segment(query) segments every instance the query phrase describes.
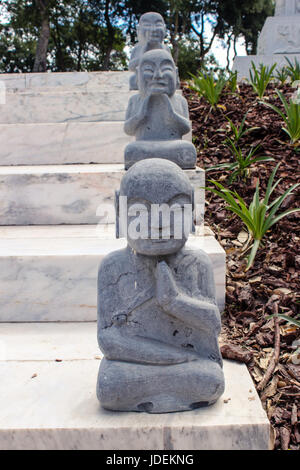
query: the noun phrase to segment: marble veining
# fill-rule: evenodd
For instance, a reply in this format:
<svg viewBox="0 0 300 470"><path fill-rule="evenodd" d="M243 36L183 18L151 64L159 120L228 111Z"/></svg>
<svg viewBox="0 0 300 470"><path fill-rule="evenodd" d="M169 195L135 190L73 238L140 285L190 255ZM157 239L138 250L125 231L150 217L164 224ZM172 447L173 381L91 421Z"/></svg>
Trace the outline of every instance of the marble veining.
<svg viewBox="0 0 300 470"><path fill-rule="evenodd" d="M115 219L114 202L114 191L118 189L121 178L124 173L123 164L104 165L66 165L22 166L0 167L0 225L41 225L113 223ZM197 223L201 224L203 220L204 196L204 171L200 169L194 169L187 172L196 190L195 201L198 206ZM105 203L109 205L106 211Z"/></svg>
<svg viewBox="0 0 300 470"><path fill-rule="evenodd" d="M1 285L0 308L0 322L65 321L96 321L97 294L96 289L98 265L102 258L114 250L124 248L126 244L126 239L114 239L114 227L76 226L20 227L0 227L0 275ZM191 236L186 247L203 249L211 259L213 266L218 304L221 311L224 307L225 277L225 253L212 235L206 236Z"/></svg>
<svg viewBox="0 0 300 470"><path fill-rule="evenodd" d="M155 415L128 413L115 413L103 410L98 403L93 387L100 360L83 360L56 362L52 361L23 361L21 356L20 362L0 363L0 373L1 383L5 380L6 386L0 388L0 400L3 405L0 412L0 449L94 449L119 450L148 449L157 450L208 449L215 450L222 449L265 450L269 449L270 426L252 381L245 365L229 361L224 361L224 369L226 384L224 398L231 399L226 403L222 400L210 407L182 413Z"/></svg>

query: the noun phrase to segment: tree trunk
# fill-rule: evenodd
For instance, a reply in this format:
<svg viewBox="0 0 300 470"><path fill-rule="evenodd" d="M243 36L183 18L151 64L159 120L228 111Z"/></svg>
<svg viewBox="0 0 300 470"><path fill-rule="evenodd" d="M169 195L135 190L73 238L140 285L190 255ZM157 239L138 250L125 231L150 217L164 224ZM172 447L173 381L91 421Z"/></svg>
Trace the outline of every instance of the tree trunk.
<svg viewBox="0 0 300 470"><path fill-rule="evenodd" d="M111 53L113 49L114 41L114 29L111 23L110 18L109 12L110 0L106 0L105 5L105 10L104 14L108 35L108 41L104 60L102 66L102 70L106 71L109 70L109 66Z"/></svg>
<svg viewBox="0 0 300 470"><path fill-rule="evenodd" d="M34 63L33 72L46 72L47 66L47 54L48 46L50 35L49 14L48 9L48 0L36 0L37 5L40 10L41 14L42 21L40 31L40 33L37 45L35 59Z"/></svg>

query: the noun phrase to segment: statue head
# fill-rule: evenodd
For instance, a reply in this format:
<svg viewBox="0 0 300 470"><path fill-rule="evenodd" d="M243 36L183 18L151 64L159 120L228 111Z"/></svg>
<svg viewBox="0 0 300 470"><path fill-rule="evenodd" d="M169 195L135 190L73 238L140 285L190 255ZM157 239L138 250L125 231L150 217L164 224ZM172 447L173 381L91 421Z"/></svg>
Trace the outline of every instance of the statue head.
<svg viewBox="0 0 300 470"><path fill-rule="evenodd" d="M123 177L121 182L120 191L116 193L117 221L121 226L122 233L127 233L127 241L131 248L140 254L152 256L168 255L179 251L185 244L193 226L193 207L194 191L188 177L180 167L171 161L163 159L145 159L134 164Z"/></svg>
<svg viewBox="0 0 300 470"><path fill-rule="evenodd" d="M141 94L145 96L151 94L166 94L171 96L175 93L178 82L177 69L171 55L166 50L158 49L157 49L146 52L141 59L138 68L138 87Z"/></svg>
<svg viewBox="0 0 300 470"><path fill-rule="evenodd" d="M153 12L149 12L142 15L139 22L137 30L138 38L139 43L144 44L148 43L159 44L163 42L166 32L166 26L163 17L159 13Z"/></svg>

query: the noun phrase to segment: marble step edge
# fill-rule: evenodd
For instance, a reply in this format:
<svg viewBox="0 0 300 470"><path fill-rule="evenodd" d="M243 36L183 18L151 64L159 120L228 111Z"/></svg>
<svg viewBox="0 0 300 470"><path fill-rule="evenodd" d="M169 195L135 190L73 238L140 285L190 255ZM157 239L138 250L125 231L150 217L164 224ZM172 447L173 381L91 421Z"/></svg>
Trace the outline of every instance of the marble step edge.
<svg viewBox="0 0 300 470"><path fill-rule="evenodd" d="M78 91L64 92L57 92L15 93L10 93L2 89L0 97L0 123L23 123L80 122L117 121L125 120L126 112L130 96L137 92L121 91L99 91L91 90L87 92Z"/></svg>
<svg viewBox="0 0 300 470"><path fill-rule="evenodd" d="M134 137L126 135L123 128L125 121L101 121L99 122L76 122L54 123L33 123L0 124L0 161L2 166L17 165L34 165L102 163L124 163L124 151L127 144L134 140ZM192 133L191 132L183 136L183 140L192 141Z"/></svg>
<svg viewBox="0 0 300 470"><path fill-rule="evenodd" d="M129 91L129 78L132 73L128 71L104 72L97 71L95 72L62 72L40 73L22 73L0 74L0 82L4 83L7 90L24 90L41 88L42 89L57 90L72 87L82 89L87 89L100 88L108 91L115 88L126 87Z"/></svg>
<svg viewBox="0 0 300 470"><path fill-rule="evenodd" d="M92 238L115 238L115 223L102 225L99 226L95 225L59 225L55 226L51 225L47 226L43 225L33 226L0 226L0 244L2 240L42 239L40 240L51 238L61 239L68 238L77 238L81 239ZM200 227L196 226L196 231L194 236L214 236L213 231L209 225L205 224Z"/></svg>
<svg viewBox="0 0 300 470"><path fill-rule="evenodd" d="M96 398L95 389L101 354L97 347L96 336L96 324L33 324L6 324L0 325L0 334L3 344L7 349L7 359L0 357L0 377L5 386L0 388L0 400L3 405L0 412L0 450L39 449L93 449L118 450L149 449L153 450L238 449L266 450L270 448L270 425L246 366L229 360L224 360L225 389L224 394L215 405L183 413L152 415L144 413L117 413L103 410ZM24 345L19 339L24 337Z"/></svg>
<svg viewBox="0 0 300 470"><path fill-rule="evenodd" d="M0 322L94 321L97 316L97 274L99 263L105 256L113 251L124 248L127 243L125 239L114 239L114 226L102 227L54 227L5 227L0 230ZM187 249L202 249L208 254L211 260L214 273L216 288L216 297L220 310L223 310L225 302L225 252L208 230L205 237L198 233L190 236L187 245Z"/></svg>
<svg viewBox="0 0 300 470"><path fill-rule="evenodd" d="M238 71L238 80L244 82L249 80L250 76L249 72L252 67L252 62L254 62L257 68L260 64L264 64L266 66L272 66L275 62L278 68L288 65L285 57L289 58L293 63L296 58L300 63L300 53L296 54L282 54L260 55L236 56L233 63L232 71Z"/></svg>
<svg viewBox="0 0 300 470"><path fill-rule="evenodd" d="M115 219L114 194L119 189L121 179L125 172L123 164L77 164L75 165L38 165L0 166L0 225L54 225L99 224L114 223ZM195 217L197 225L203 225L205 173L203 169L197 168L185 171L195 189L195 198L196 212Z"/></svg>

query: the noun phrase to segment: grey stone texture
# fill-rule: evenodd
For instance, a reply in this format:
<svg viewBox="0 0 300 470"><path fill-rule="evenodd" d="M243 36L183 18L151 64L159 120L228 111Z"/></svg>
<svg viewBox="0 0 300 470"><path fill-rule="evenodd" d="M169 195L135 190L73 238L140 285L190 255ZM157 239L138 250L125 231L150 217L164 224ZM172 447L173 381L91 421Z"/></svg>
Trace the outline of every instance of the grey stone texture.
<svg viewBox="0 0 300 470"><path fill-rule="evenodd" d="M271 66L276 63L276 68L279 69L289 64L287 63L286 56L293 64L296 58L300 63L300 53L298 54L285 54L257 55L237 56L234 61L232 70L238 72L238 80L243 81L250 78L250 70L252 67L252 62L254 62L257 68L261 63L267 66Z"/></svg>
<svg viewBox="0 0 300 470"><path fill-rule="evenodd" d="M249 80L249 70L251 67L251 60L257 65L261 63L268 66L276 64L278 69L288 64L284 57L288 57L290 61L300 60L300 0L277 0L275 13L275 17L268 17L259 36L258 41L257 56L252 56L236 57L233 66L233 71L238 71L238 79L241 80L245 78Z"/></svg>
<svg viewBox="0 0 300 470"><path fill-rule="evenodd" d="M157 49L161 49L165 50L171 54L170 48L163 43L166 32L166 26L163 18L159 13L153 12L147 12L141 16L138 26L137 31L138 42L131 54L129 65L129 69L135 73L130 77L129 82L130 90L138 90L137 75L137 68L141 58L144 53L150 50Z"/></svg>
<svg viewBox="0 0 300 470"><path fill-rule="evenodd" d="M294 14L299 15L300 15L300 0L276 0L275 16L293 16Z"/></svg>
<svg viewBox="0 0 300 470"><path fill-rule="evenodd" d="M263 55L280 54L284 55L289 54L300 54L300 13L293 16L279 16L267 18L266 22L259 37L258 44L258 55Z"/></svg>
<svg viewBox="0 0 300 470"><path fill-rule="evenodd" d="M177 240L173 238L174 226L170 220L170 238L133 239L127 235L128 245L125 249L113 252L102 261L98 275L98 343L104 355L100 365L97 387L97 395L104 409L123 411L143 411L151 413L160 413L190 410L216 402L224 390L224 379L218 341L221 325L220 314L216 304L212 265L207 255L202 250L185 250L186 234ZM149 207L153 204L172 204L176 201L182 208L184 204L192 204L193 189L185 173L174 163L163 159L148 159L137 163L126 173L121 182L120 196L127 197L129 214L127 219L128 227L132 220L130 205L140 203ZM162 219L158 229L162 230ZM149 215L149 224L153 223Z"/></svg>
<svg viewBox="0 0 300 470"><path fill-rule="evenodd" d="M144 53L138 67L138 79L139 93L130 98L126 114L124 129L127 134L136 137L136 141L128 144L125 150L125 168L127 169L137 161L147 158L163 158L176 162L182 169L194 168L196 163L196 150L192 142L182 141L182 136L190 132L191 128L187 102L183 96L175 93L177 80L176 68L172 58L165 50L157 49Z"/></svg>

